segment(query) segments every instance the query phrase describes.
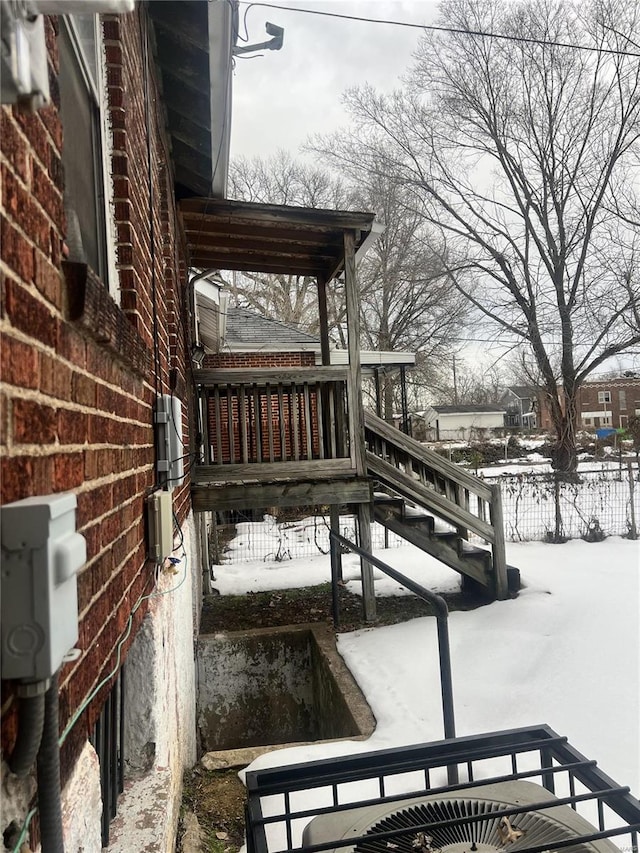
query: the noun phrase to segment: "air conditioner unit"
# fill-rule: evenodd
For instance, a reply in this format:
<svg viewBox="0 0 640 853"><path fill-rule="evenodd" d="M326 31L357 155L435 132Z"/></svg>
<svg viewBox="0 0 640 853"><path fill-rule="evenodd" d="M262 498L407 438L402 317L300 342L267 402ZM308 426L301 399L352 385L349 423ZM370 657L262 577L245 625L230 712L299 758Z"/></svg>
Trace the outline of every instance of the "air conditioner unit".
<svg viewBox="0 0 640 853"><path fill-rule="evenodd" d="M365 840L351 846L327 847L327 853L477 853L510 853L534 847L552 853L558 843L563 842L563 849L572 853L621 853L609 840L584 841L580 839L597 832L589 822L567 805L551 805L541 810L523 811L511 816L505 816L500 813L511 808L544 803L553 803L556 799L549 791L532 782L516 781L459 790L447 796L440 794L357 808L319 816L312 820L304 830L303 845L328 844L364 836ZM576 839L575 845L564 846L570 839ZM387 835L396 830L401 831L399 835ZM466 822L467 818L482 818Z"/></svg>

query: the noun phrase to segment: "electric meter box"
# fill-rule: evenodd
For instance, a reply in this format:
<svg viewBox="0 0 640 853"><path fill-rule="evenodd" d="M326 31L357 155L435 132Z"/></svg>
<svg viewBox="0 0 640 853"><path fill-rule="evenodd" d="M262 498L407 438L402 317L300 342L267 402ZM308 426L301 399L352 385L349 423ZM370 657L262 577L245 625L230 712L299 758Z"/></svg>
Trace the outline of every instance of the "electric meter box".
<svg viewBox="0 0 640 853"><path fill-rule="evenodd" d="M1 608L2 678L34 682L50 678L62 665L64 657L78 640L77 572L86 563L86 541L76 530L76 495L71 493L27 498L0 508L2 562L1 573Z"/></svg>
<svg viewBox="0 0 640 853"><path fill-rule="evenodd" d="M182 404L179 398L168 394L157 396L155 417L157 441L157 469L159 476L160 484L170 489L183 483L184 477L184 458L185 452L182 433Z"/></svg>

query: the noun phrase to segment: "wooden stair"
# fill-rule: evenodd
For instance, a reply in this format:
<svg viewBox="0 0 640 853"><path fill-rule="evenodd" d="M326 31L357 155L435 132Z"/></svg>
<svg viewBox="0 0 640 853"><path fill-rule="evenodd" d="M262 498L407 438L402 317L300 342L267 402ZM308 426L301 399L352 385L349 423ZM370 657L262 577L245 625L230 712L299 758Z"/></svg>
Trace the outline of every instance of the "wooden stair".
<svg viewBox="0 0 640 853"><path fill-rule="evenodd" d="M477 589L491 598L504 599L519 588L519 571L506 565L504 536L499 488L488 484L426 448L421 444L370 413L365 414L366 455L368 475L379 484L382 491L374 491L373 518L385 527L461 574L466 587ZM485 542L487 547L469 541L470 533Z"/></svg>
<svg viewBox="0 0 640 853"><path fill-rule="evenodd" d="M373 519L415 546L426 552L446 565L480 584L484 587L488 587L492 568L492 556L490 551L473 545L460 537L456 531L443 529L433 515L411 512L412 508L403 499L378 495L374 497L373 512Z"/></svg>

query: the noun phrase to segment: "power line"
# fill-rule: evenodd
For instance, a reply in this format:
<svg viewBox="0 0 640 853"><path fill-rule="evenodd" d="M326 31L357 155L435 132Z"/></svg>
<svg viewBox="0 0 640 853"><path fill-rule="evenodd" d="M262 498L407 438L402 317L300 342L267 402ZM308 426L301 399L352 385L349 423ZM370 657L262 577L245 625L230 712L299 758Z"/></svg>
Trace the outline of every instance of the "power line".
<svg viewBox="0 0 640 853"><path fill-rule="evenodd" d="M559 47L605 54L640 58L640 53L609 48L604 48L547 40L474 30L455 28L389 19L380 19L312 9L297 8L268 2L247 2L247 0L239 0L243 5L247 5L247 13L251 7L260 7L353 21L366 23L379 24L477 37L497 39L522 43L534 44L550 47ZM624 36L628 41L632 40Z"/></svg>

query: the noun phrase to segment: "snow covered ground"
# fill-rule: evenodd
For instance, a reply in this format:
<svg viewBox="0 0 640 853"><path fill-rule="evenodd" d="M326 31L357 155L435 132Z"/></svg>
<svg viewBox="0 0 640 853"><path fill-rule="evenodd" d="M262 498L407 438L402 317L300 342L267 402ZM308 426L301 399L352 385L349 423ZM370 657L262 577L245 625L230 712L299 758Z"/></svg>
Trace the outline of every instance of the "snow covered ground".
<svg viewBox="0 0 640 853"><path fill-rule="evenodd" d="M492 604L473 611L451 613L450 628L457 734L464 735L546 722L620 783L629 785L637 796L640 792L640 543L611 537L600 544L572 541L562 545L535 543L508 543L507 561L520 568L525 586L517 599ZM369 701L378 724L369 741L321 744L275 751L259 758L249 769L282 765L331 756L441 739L442 729L435 619L421 618L400 625L366 629L339 636L338 647ZM329 558L318 558L266 564L262 562L216 567L216 585L223 594L309 585L329 579ZM379 557L434 590L456 589L459 576L411 546L376 552ZM376 574L377 595L406 594L397 584ZM350 554L345 559L345 574L353 590L359 589L357 560Z"/></svg>

